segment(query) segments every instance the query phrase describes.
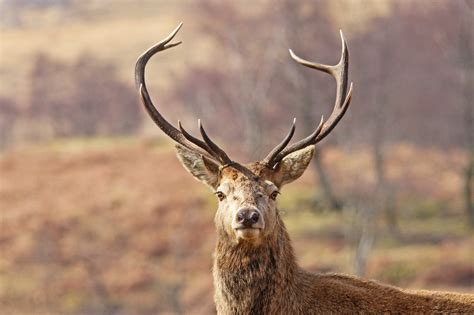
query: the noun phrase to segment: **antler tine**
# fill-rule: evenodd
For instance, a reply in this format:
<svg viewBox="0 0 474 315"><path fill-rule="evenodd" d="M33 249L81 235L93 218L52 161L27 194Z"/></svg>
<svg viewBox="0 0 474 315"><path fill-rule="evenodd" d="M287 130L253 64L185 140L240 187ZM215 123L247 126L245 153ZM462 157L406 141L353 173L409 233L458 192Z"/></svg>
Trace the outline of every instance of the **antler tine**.
<svg viewBox="0 0 474 315"><path fill-rule="evenodd" d="M192 136L187 132L185 131L180 122L178 122L180 130L177 129L164 118L153 104L146 86L145 77L145 68L147 63L153 55L159 52L179 45L182 42L170 43L180 29L183 23L180 23L166 38L151 47L138 58L135 69L135 79L136 87L138 88L141 101L149 115L155 123L162 131L176 142L190 150L194 151L215 161L221 163L231 161L222 149L216 150L209 143L210 138L206 136L208 140L204 142ZM213 142L211 143L218 148Z"/></svg>
<svg viewBox="0 0 474 315"><path fill-rule="evenodd" d="M136 88L140 88L140 85L144 85L144 89L146 90L145 77L145 67L147 63L152 56L158 52L174 47L182 43L181 41L167 45L175 36L183 25L182 21L166 38L159 42L154 45L144 52L138 59L136 63L135 72L135 78Z"/></svg>
<svg viewBox="0 0 474 315"><path fill-rule="evenodd" d="M204 149L207 152L212 152L212 150L206 143L199 139L193 136L185 130L183 126L182 125L180 120L178 120L178 125L181 132L186 139L197 146Z"/></svg>
<svg viewBox="0 0 474 315"><path fill-rule="evenodd" d="M223 164L224 165L233 163L232 162L232 161L225 152L216 145L210 138L205 131L200 119L199 118L198 123L200 132L205 143L212 151L215 155Z"/></svg>
<svg viewBox="0 0 474 315"><path fill-rule="evenodd" d="M140 84L139 89L140 98L142 103L147 111L149 115L158 127L167 135L178 143L190 150L196 150L196 148L188 144L183 134L172 125L157 111L152 102L145 85ZM209 154L201 150L200 153L207 156L213 158Z"/></svg>
<svg viewBox="0 0 474 315"><path fill-rule="evenodd" d="M336 98L333 110L327 121L324 122L323 117L317 129L309 136L299 141L284 149L273 158L271 167L273 167L287 155L303 148L307 146L316 144L328 135L334 128L344 115L348 108L352 97L352 90L353 84L351 83L348 90L348 77L349 55L347 47L342 31L340 31L340 34L342 45L341 57L337 65L327 65L308 61L295 55L291 49L289 51L292 58L297 62L305 66L330 74L336 81Z"/></svg>
<svg viewBox="0 0 474 315"><path fill-rule="evenodd" d="M292 125L289 132L288 133L281 143L278 144L265 158L262 162L267 165L272 165L272 162L276 155L282 151L288 144L293 136L295 131L295 127L296 119L294 117Z"/></svg>

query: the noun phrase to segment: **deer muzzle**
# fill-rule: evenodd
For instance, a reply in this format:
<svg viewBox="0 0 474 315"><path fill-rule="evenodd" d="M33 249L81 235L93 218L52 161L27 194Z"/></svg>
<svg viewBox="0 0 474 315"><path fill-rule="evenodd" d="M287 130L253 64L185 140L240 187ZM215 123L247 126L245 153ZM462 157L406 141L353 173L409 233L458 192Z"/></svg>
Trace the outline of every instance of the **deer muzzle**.
<svg viewBox="0 0 474 315"><path fill-rule="evenodd" d="M259 236L264 227L264 220L262 215L260 211L255 207L242 207L237 211L233 220L232 227L236 233L238 239L250 239L255 238Z"/></svg>

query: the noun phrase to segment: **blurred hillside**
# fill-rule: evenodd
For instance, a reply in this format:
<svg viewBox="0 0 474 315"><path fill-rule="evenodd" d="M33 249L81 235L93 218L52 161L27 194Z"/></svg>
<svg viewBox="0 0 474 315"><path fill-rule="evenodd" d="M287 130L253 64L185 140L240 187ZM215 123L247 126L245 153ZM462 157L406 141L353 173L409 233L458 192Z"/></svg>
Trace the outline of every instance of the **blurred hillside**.
<svg viewBox="0 0 474 315"><path fill-rule="evenodd" d="M474 292L474 71L473 0L421 0L394 1L384 0L252 1L185 0L181 1L0 0L0 314L135 314L180 313L206 314L213 313L211 267L214 238L214 197L182 169L174 155L171 140L164 137L142 110L133 83L135 60L144 50L167 35L181 20L185 23L177 38L184 44L155 56L147 68L147 83L155 103L172 124L179 119L193 132L198 117L232 157L244 162L261 158L285 135L293 117L297 117L296 139L310 133L323 114L327 118L334 100L334 82L325 74L298 66L288 57L288 47L309 60L331 64L336 63L340 52L339 29L343 30L350 52L350 77L355 86L351 108L331 136L319 145L311 167L301 180L285 188L279 202L302 267L319 272L333 271L355 274L406 287Z"/></svg>
<svg viewBox="0 0 474 315"><path fill-rule="evenodd" d="M184 70L186 65L209 63L209 49L215 48L208 42L209 34L202 34L199 27L200 17L192 13L203 1L183 0L178 2L165 0L151 1L110 1L90 0L86 1L68 0L41 0L37 1L27 0L1 0L1 8L1 67L0 78L1 82L0 95L4 97L13 97L25 106L28 101L26 90L30 82L28 74L31 70L36 54L42 53L70 64L85 52L101 60L105 60L117 66L121 77L128 84L133 85L133 68L138 55L166 34L181 21L185 21L185 31L180 34L180 38L186 43L186 48L177 49L171 54L160 56L161 66L165 65L168 72ZM385 13L389 10L388 2L366 1L368 9L362 20ZM151 71L150 85L175 85L168 76L156 75ZM349 23L337 12L341 3L330 10L336 18L341 19L341 23ZM254 4L252 9L263 10L268 1L261 1ZM235 6L241 10L246 8L245 2L236 1ZM357 8L357 1L348 1L347 3Z"/></svg>
<svg viewBox="0 0 474 315"><path fill-rule="evenodd" d="M192 127L197 116L201 117L213 132L220 134L223 142L235 140L236 133L227 128L230 118L238 130L243 130L243 151L254 160L273 144L275 136L282 134L294 115L299 121L298 133L309 130L321 114L327 114L333 93L332 82L323 75L299 68L289 59L286 50L290 47L302 56L329 63L336 62L339 50L337 29L343 29L348 41L351 54L351 76L356 85L353 104L356 108L333 138L342 144L367 144L383 146L391 142L413 142L419 145L463 148L472 147L472 98L469 93L472 78L472 12L467 1L339 1L320 1L297 4L285 0L257 2L248 7L245 0L227 4L212 0L188 1L85 1L63 0L17 1L3 0L1 4L0 115L0 148L54 138L134 134L157 134L134 98L133 71L135 60L146 48L163 37L182 20L186 23L178 38L185 44L157 57L149 64L148 79L151 92L171 121L181 120Z"/></svg>
<svg viewBox="0 0 474 315"><path fill-rule="evenodd" d="M34 1L3 1L2 10L0 82L1 107L9 109L10 119L0 125L6 124L3 146L19 142L28 142L64 136L53 129L65 119L58 123L58 117L50 115L62 106L62 112L67 104L66 125L81 115L93 120L99 113L91 109L83 109L81 102L95 108L107 106L115 109L116 113L110 119L110 115L100 117L104 121L112 119L133 122L136 127L124 133L137 132L141 127L141 111L138 107L136 94L132 84L134 63L138 55L155 41L158 34L166 33L169 25L174 25L180 18L175 17L177 6L168 1L157 2L103 1L44 1L44 5L33 5ZM125 132L110 131L105 128L97 128L96 134L120 134ZM118 93L132 95L122 99L111 99L109 95ZM90 78L81 78L78 69L88 72ZM78 130L71 136L83 136L82 130ZM89 68L84 69L81 60L88 62ZM91 85L95 85L96 93L90 94ZM114 108L115 104L123 104L122 108ZM105 70L98 65L104 65L110 69ZM161 75L156 83L163 83ZM43 89L37 89L38 84L43 84ZM95 81L104 82L104 87ZM168 13L164 19L163 10ZM56 100L57 106L51 105ZM128 116L132 112L135 117Z"/></svg>
<svg viewBox="0 0 474 315"><path fill-rule="evenodd" d="M105 140L64 142L12 152L0 158L2 219L0 234L0 285L0 306L4 314L153 314L162 313L209 314L213 311L211 267L214 242L213 216L216 203L213 196L182 169L170 146L147 141L141 142L125 140L112 142ZM382 220L376 222L376 240L367 270L367 276L392 284L409 287L474 292L474 271L472 267L472 247L474 239L463 222L463 213L450 207L460 177L446 169L439 175L438 184L428 188L420 178L448 163L458 164L461 159L456 155L448 157L438 151L420 152L413 148L400 146L391 151L389 172L396 183L412 183L400 192L400 227L404 236L401 240L388 233ZM284 188L280 201L280 208L296 248L296 254L301 265L312 271L353 273L352 263L360 212L346 211L339 213L318 210L311 204L314 184L313 174L309 173L296 183ZM340 189L352 191L370 177L360 179L358 169L365 168L364 152L349 152L333 149L328 152L326 164L342 178ZM430 156L429 162L419 161L408 166L402 161L407 157L421 156ZM429 194L430 199L416 197Z"/></svg>

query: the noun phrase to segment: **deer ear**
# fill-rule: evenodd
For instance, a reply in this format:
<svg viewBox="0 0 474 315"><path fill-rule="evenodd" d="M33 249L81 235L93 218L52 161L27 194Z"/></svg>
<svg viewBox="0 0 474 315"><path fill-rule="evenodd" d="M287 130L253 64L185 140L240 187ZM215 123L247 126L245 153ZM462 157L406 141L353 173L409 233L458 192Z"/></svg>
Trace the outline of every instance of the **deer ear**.
<svg viewBox="0 0 474 315"><path fill-rule="evenodd" d="M219 165L213 161L198 153L188 149L180 145L176 145L178 159L179 159L184 167L198 180L206 184L214 189L218 187L218 183Z"/></svg>
<svg viewBox="0 0 474 315"><path fill-rule="evenodd" d="M304 172L307 168L313 156L315 149L315 145L310 145L310 146L294 152L288 155L281 160L276 169L278 181L280 187L293 181L299 178Z"/></svg>

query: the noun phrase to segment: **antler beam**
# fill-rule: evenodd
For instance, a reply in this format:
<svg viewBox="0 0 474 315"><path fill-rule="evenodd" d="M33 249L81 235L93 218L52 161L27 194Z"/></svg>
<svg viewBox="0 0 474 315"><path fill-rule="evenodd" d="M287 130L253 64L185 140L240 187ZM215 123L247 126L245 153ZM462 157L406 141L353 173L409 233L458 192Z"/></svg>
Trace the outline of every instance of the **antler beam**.
<svg viewBox="0 0 474 315"><path fill-rule="evenodd" d="M312 134L288 147L286 147L294 131L294 122L288 136L278 145L271 151L263 161L268 166L273 168L286 156L291 153L317 143L327 136L335 127L344 115L348 108L352 97L352 90L353 84L351 83L348 90L348 77L349 55L346 43L342 31L340 31L342 45L342 49L340 61L335 65L328 65L311 62L301 58L294 54L291 48L289 51L292 58L300 64L329 74L336 80L336 98L333 110L329 118L325 122L322 116L321 122Z"/></svg>
<svg viewBox="0 0 474 315"><path fill-rule="evenodd" d="M222 165L231 164L232 160L228 156L225 151L219 148L208 136L199 119L199 128L204 141L196 138L189 134L182 126L179 121L179 130L172 125L162 116L153 103L147 89L145 79L145 68L151 57L157 53L181 44L182 42L170 43L173 39L180 29L183 23L180 23L166 38L151 47L138 58L135 69L135 82L140 95L141 101L149 115L155 123L162 131L176 142L190 150L195 151L217 162Z"/></svg>

